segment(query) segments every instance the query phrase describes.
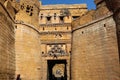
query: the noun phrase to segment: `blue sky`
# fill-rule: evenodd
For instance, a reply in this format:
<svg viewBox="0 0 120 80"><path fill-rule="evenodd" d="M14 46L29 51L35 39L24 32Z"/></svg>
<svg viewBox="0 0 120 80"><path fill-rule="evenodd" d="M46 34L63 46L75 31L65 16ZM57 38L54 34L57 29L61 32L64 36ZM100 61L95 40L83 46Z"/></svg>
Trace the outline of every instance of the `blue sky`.
<svg viewBox="0 0 120 80"><path fill-rule="evenodd" d="M86 3L88 7L89 11L91 9L95 9L96 5L95 7L94 0L41 0L43 5L54 4L77 4Z"/></svg>

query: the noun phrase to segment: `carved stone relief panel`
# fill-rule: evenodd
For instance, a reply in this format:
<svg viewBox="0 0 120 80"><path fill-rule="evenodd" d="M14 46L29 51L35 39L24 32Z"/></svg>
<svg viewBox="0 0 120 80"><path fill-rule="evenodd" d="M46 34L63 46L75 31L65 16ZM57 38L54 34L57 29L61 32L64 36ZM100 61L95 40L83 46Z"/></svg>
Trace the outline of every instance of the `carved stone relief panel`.
<svg viewBox="0 0 120 80"><path fill-rule="evenodd" d="M55 56L56 54L56 56L61 55L65 55L66 53L66 45L64 44L51 44L47 45L47 54L51 56Z"/></svg>

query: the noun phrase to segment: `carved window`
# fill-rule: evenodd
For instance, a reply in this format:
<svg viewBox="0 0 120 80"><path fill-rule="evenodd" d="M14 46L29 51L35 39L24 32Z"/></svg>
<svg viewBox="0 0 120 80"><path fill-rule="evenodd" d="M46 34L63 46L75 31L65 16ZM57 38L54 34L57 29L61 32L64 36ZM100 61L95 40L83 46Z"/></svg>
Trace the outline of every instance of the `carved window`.
<svg viewBox="0 0 120 80"><path fill-rule="evenodd" d="M51 23L51 16L47 16L46 19L47 17L47 24Z"/></svg>
<svg viewBox="0 0 120 80"><path fill-rule="evenodd" d="M43 32L45 30L44 26L43 28Z"/></svg>
<svg viewBox="0 0 120 80"><path fill-rule="evenodd" d="M28 16L32 16L33 15L32 11L33 13L33 6L31 6L27 5L26 10L26 12L30 15Z"/></svg>
<svg viewBox="0 0 120 80"><path fill-rule="evenodd" d="M43 17L43 14L41 14L40 18L42 21Z"/></svg>
<svg viewBox="0 0 120 80"><path fill-rule="evenodd" d="M64 23L64 16L60 16L60 23Z"/></svg>
<svg viewBox="0 0 120 80"><path fill-rule="evenodd" d="M27 12L29 13L30 10L30 6L28 5L27 4L26 11Z"/></svg>
<svg viewBox="0 0 120 80"><path fill-rule="evenodd" d="M56 13L54 13L54 18L56 21Z"/></svg>
<svg viewBox="0 0 120 80"><path fill-rule="evenodd" d="M68 25L67 27L67 31L69 29Z"/></svg>
<svg viewBox="0 0 120 80"><path fill-rule="evenodd" d="M24 4L21 5L21 10L25 9L24 8Z"/></svg>

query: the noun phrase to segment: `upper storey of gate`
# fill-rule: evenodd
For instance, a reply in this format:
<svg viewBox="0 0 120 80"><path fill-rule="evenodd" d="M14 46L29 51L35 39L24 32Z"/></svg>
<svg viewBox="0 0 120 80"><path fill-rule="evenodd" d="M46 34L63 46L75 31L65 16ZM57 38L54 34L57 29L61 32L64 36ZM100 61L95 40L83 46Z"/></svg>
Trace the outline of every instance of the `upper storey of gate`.
<svg viewBox="0 0 120 80"><path fill-rule="evenodd" d="M87 5L85 4L73 4L69 5L63 4L58 4L56 5L43 5L40 7L39 22L41 24L56 24L67 23L71 23L72 21L73 20L81 16L87 12L88 10L87 9Z"/></svg>

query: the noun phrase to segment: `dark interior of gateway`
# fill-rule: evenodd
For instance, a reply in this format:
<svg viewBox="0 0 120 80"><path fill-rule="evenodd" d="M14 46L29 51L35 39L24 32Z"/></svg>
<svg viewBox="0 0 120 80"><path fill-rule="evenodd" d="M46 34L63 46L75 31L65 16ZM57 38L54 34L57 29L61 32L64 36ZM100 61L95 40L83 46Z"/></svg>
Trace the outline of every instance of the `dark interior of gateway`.
<svg viewBox="0 0 120 80"><path fill-rule="evenodd" d="M67 73L66 64L67 64L66 60L48 60L47 63L48 67L47 74L47 80L67 80ZM53 67L57 64L61 64L65 65L64 70L64 76L58 77L56 77L53 73ZM60 75L59 74L61 73L59 69L57 69L56 72L56 74Z"/></svg>

